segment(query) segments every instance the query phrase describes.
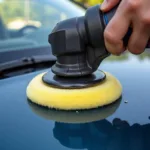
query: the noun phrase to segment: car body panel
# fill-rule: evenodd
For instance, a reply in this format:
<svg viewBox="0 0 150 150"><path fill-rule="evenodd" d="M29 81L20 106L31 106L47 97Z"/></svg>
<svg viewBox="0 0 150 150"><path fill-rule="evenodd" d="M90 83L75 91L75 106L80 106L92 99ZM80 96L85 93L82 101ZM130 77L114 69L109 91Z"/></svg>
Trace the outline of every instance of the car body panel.
<svg viewBox="0 0 150 150"><path fill-rule="evenodd" d="M46 117L39 116L41 107L35 104L38 108L36 109L37 113L35 113L26 96L26 88L31 79L38 74L47 70L39 71L27 74L6 79L0 80L0 128L0 149L5 150L27 150L31 149L42 150L48 150L50 149L55 150L78 149L98 150L102 149L115 150L121 150L125 149L132 150L146 150L150 149L150 99L149 85L150 81L150 59L148 58L140 59L143 57L137 56L129 55L121 60L117 60L111 57L103 62L100 69L111 73L120 81L123 87L123 91L121 103L113 114L102 120L97 119L97 121L86 123L62 123L58 121L46 119ZM66 119L68 115L71 112L66 112ZM48 108L44 113L48 114Z"/></svg>

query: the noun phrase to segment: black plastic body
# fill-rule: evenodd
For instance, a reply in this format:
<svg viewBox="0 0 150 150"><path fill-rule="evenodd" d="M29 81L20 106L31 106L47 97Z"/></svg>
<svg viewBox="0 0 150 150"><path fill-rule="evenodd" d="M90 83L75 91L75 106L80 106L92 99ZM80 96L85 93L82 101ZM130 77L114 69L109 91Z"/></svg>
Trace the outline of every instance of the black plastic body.
<svg viewBox="0 0 150 150"><path fill-rule="evenodd" d="M81 17L78 17L66 20L58 23L49 36L49 41L52 47L52 51L53 53L57 58L56 64L52 67L52 71L57 75L67 77L74 77L83 76L91 74L96 71L103 59L110 55L109 54L105 47L103 33L104 30L106 25L105 24L103 16L104 15L100 10L100 5L97 5L88 9L87 10L85 16Z"/></svg>
<svg viewBox="0 0 150 150"><path fill-rule="evenodd" d="M71 77L67 77L69 78L63 77L59 77L61 76L56 75L51 71L47 72L42 78L43 82L56 88L65 89L77 89L90 87L95 85L105 80L106 76L105 73L99 70L96 71L92 74L85 76L77 77L79 78L73 77L75 78Z"/></svg>
<svg viewBox="0 0 150 150"><path fill-rule="evenodd" d="M88 8L86 12L85 16L69 19L58 23L49 36L49 41L52 47L52 51L53 53L57 58L57 60L55 64L52 68L53 73L59 76L68 77L76 77L83 76L91 74L97 70L100 64L106 57L110 55L105 46L103 33L105 28L114 15L118 6L114 7L110 12L104 13L100 10L100 5L96 5L96 6ZM126 48L128 42L128 40L132 32L132 29L130 28L123 40L124 40L124 44ZM149 43L147 47L150 47Z"/></svg>

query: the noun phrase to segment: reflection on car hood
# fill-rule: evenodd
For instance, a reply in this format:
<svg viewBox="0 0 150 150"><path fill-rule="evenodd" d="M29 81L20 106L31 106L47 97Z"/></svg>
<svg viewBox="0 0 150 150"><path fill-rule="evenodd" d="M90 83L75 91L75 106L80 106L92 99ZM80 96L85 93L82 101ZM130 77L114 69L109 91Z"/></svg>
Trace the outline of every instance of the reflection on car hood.
<svg viewBox="0 0 150 150"><path fill-rule="evenodd" d="M2 41L0 41L0 48L1 52L10 51L11 50L15 50L20 49L18 50L25 48L30 48L38 45L36 41L30 39L30 40L23 38L18 38L14 39L10 39Z"/></svg>
<svg viewBox="0 0 150 150"><path fill-rule="evenodd" d="M102 70L110 72L119 79L123 87L123 93L121 103L115 111L111 111L110 116L106 115L107 118L100 120L104 117L97 118L97 121L93 122L87 122L87 114L86 117L86 123L77 123L73 124L60 122L55 120L54 113L52 117L47 117L50 113L48 109L43 112L40 106L31 106L28 102L26 96L26 88L30 80L36 75L41 72L36 72L20 76L2 80L0 82L0 93L1 97L0 102L0 132L2 136L2 142L0 142L0 149L23 150L31 149L42 150L46 150L50 149L55 150L78 149L86 149L90 150L101 149L111 149L120 150L124 149L133 150L145 150L150 149L150 137L149 139L150 131L150 94L149 90L150 76L150 60L147 58L143 60L143 55L136 57L132 55L126 55L123 57L119 57L120 60L114 60L114 57L111 57L102 63L101 68ZM36 108L36 113L32 110ZM66 121L67 119L67 113L66 115Z"/></svg>
<svg viewBox="0 0 150 150"><path fill-rule="evenodd" d="M28 25L31 26L29 25L37 27L39 27L37 28L41 27L41 23L39 21L29 20L28 21L21 19L17 19L13 20L13 21L8 23L7 26L8 29L19 30Z"/></svg>

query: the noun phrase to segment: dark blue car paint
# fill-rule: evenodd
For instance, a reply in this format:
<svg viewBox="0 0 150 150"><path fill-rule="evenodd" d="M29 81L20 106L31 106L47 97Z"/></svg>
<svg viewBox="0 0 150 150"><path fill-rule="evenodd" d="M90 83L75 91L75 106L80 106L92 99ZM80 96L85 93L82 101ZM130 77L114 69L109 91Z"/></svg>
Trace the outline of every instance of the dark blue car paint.
<svg viewBox="0 0 150 150"><path fill-rule="evenodd" d="M76 124L59 123L52 120L48 120L34 113L28 103L26 96L26 88L30 80L36 75L46 70L38 72L31 73L6 79L0 80L0 150L56 150L77 149L100 150L150 150L150 87L149 89L150 82L150 60L148 59L140 60L136 57L130 56L129 60L121 61L107 61L107 60L102 63L101 69L102 69L111 73L119 79L123 87L123 91L122 100L120 105L116 112L107 118L103 120L99 120L90 123Z"/></svg>

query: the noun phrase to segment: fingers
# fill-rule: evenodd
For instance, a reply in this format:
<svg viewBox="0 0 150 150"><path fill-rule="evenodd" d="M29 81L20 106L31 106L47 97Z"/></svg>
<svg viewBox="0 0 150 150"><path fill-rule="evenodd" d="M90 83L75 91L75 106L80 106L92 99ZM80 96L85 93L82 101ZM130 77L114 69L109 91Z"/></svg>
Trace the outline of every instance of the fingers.
<svg viewBox="0 0 150 150"><path fill-rule="evenodd" d="M126 14L127 14L122 8L121 6L117 11L116 15L113 17L107 26L104 32L105 45L108 51L113 54L120 55L125 49L124 45L123 47L123 42L122 40L127 32L130 25L130 17L127 16Z"/></svg>
<svg viewBox="0 0 150 150"><path fill-rule="evenodd" d="M104 2L102 4L100 9L104 12L106 12L110 10L120 2L120 0L104 0Z"/></svg>
<svg viewBox="0 0 150 150"><path fill-rule="evenodd" d="M132 29L134 29L132 34L129 40L128 47L128 49L131 53L136 54L142 54L140 53L144 52L146 45L148 42L149 38L149 34L148 33L150 32L146 32L149 30L145 31L147 30L143 27L137 27L137 26Z"/></svg>
<svg viewBox="0 0 150 150"><path fill-rule="evenodd" d="M149 8L150 4L150 0L136 0L138 1L132 0L105 0L101 7L101 10L105 12L105 11L109 11L111 9L120 2L119 6L113 18L111 19L104 32L105 45L108 51L113 54L118 55L120 55L125 49L124 45L123 44L123 39L126 34L128 31L129 27L132 27L133 31L131 37L129 37L129 41L127 47L130 52L134 54L139 54L143 52L144 51L150 36L150 27L149 29L150 23L150 10Z"/></svg>

